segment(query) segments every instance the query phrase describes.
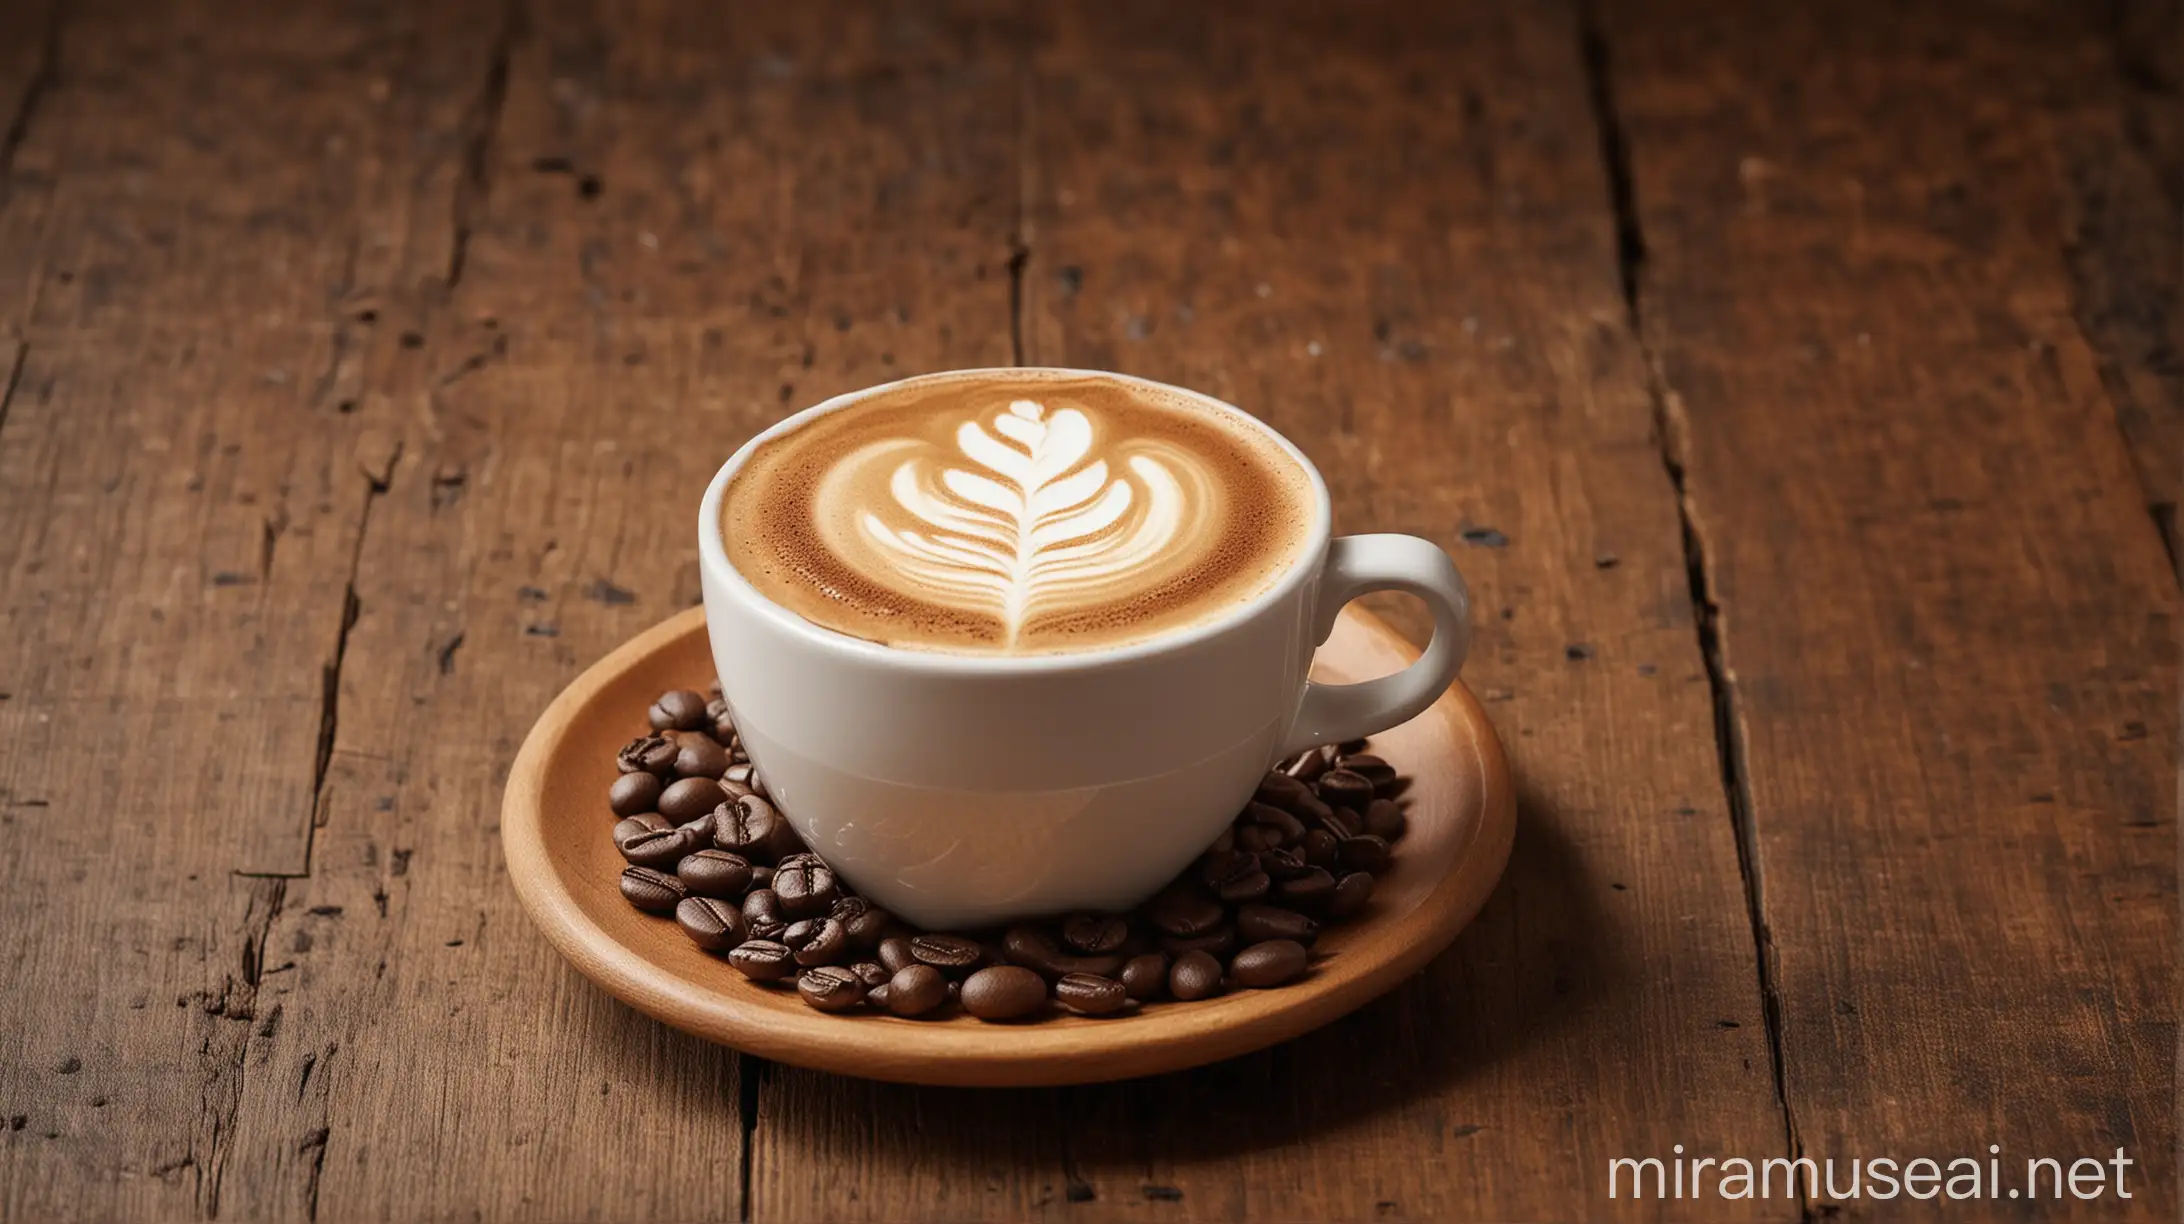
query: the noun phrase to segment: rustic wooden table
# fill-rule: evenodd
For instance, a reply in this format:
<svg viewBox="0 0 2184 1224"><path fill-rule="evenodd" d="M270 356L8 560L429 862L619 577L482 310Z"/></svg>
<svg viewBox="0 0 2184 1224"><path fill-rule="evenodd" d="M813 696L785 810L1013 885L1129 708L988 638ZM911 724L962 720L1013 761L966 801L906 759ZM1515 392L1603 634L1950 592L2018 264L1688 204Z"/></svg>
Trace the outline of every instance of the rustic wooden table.
<svg viewBox="0 0 2184 1224"><path fill-rule="evenodd" d="M2178 24L2162 5L1553 3L944 5L13 0L0 4L0 384L0 1206L8 1218L1531 1219L1881 1215L1904 1204L1794 1196L1671 1205L1607 1197L1614 1157L1953 1157L2133 1157L2129 1199L2040 1201L2034 1212L2176 1219L2178 585L2174 570L2184 411ZM691 515L704 480L736 443L793 407L912 371L1017 361L1116 367L1201 387L1264 414L1327 470L1341 530L1406 530L1444 543L1474 583L1480 644L1465 674L1507 740L1523 791L1516 856L1489 908L1431 970L1352 1018L1262 1056L1150 1081L1054 1092L913 1091L764 1065L646 1021L574 975L526 924L501 870L496 818L504 769L535 714L587 662L698 597Z"/></svg>

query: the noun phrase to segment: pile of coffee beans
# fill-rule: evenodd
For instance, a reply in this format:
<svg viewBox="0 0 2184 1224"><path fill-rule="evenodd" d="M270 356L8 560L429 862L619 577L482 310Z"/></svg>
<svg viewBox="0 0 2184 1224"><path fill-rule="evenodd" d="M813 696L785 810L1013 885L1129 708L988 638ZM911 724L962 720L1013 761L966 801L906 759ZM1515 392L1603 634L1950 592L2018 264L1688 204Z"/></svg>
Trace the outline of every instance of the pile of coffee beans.
<svg viewBox="0 0 2184 1224"><path fill-rule="evenodd" d="M719 955L751 982L789 988L822 1013L874 1012L909 1018L961 1011L986 1022L1028 1020L1063 1012L1087 1016L1124 1016L1156 1001L1201 1001L1229 990L1279 987L1307 973L1322 929L1362 913L1406 829L1402 775L1358 741L1305 752L1266 776L1243 811L1186 873L1128 914L1080 913L980 932L919 932L860 897L799 839L756 776L717 688L664 692L648 711L651 728L617 753L618 777L609 791L614 843L628 863L619 887L636 909L672 918L698 947Z"/></svg>

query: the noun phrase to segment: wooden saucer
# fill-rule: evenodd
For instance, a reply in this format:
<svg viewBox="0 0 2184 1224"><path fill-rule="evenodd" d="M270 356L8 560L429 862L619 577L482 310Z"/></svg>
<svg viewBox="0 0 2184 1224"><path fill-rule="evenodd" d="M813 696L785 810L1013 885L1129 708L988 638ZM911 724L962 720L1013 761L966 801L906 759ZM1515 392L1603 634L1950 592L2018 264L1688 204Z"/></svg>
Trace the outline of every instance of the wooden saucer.
<svg viewBox="0 0 2184 1224"><path fill-rule="evenodd" d="M1414 778L1405 796L1411 827L1365 915L1324 933L1308 976L1279 989L1230 993L1215 1000L1151 1005L1129 1018L1093 1019L1062 1015L1033 1024L993 1026L954 1012L947 1019L907 1020L875 1014L821 1015L792 991L758 987L690 942L672 921L633 910L617 890L623 861L610 842L606 800L617 748L646 726L646 707L665 688L704 686L712 667L702 609L691 609L634 638L582 674L542 714L514 763L504 797L502 836L509 875L534 922L578 970L630 1005L680 1029L774 1060L852 1076L934 1085L1021 1086L1093 1082L1160 1073L1245 1054L1325 1024L1385 992L1438 954L1481 907L1503 869L1513 837L1514 793L1501 746L1478 704L1459 683L1418 719L1374 738L1374 750ZM1418 653L1382 622L1352 604L1317 657L1314 676L1339 682L1366 679L1396 670Z"/></svg>

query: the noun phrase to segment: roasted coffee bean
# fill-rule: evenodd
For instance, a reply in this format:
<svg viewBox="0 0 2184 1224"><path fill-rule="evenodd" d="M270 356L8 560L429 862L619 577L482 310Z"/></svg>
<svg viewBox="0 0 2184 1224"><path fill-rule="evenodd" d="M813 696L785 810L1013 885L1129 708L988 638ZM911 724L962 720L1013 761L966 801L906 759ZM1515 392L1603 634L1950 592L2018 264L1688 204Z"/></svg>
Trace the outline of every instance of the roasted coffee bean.
<svg viewBox="0 0 2184 1224"><path fill-rule="evenodd" d="M1022 1018L1042 1009L1047 1003L1047 983L1036 973L1020 966L1002 965L982 968L964 980L961 991L961 1002L967 1012L983 1021L1004 1021Z"/></svg>
<svg viewBox="0 0 2184 1224"><path fill-rule="evenodd" d="M1197 862L1198 880L1208 888L1217 889L1228 880L1257 869L1256 855L1239 850L1208 850Z"/></svg>
<svg viewBox="0 0 2184 1224"><path fill-rule="evenodd" d="M730 901L704 896L690 896L679 902L674 910L677 923L696 945L707 950L722 951L734 948L744 940L745 926L740 910Z"/></svg>
<svg viewBox="0 0 2184 1224"><path fill-rule="evenodd" d="M1243 817L1246 822L1261 825L1275 830L1280 836L1280 845L1293 846L1302 838L1306 830L1304 822L1286 809L1255 802L1248 805Z"/></svg>
<svg viewBox="0 0 2184 1224"><path fill-rule="evenodd" d="M638 771L621 773L610 788L610 807L614 814L621 817L628 817L655 810L664 785L658 776L648 772Z"/></svg>
<svg viewBox="0 0 2184 1224"><path fill-rule="evenodd" d="M1160 947L1172 956L1179 957L1195 951L1202 951L1218 957L1224 957L1237 946L1237 938L1233 924L1225 922L1215 928L1197 935L1185 937L1164 935L1159 938Z"/></svg>
<svg viewBox="0 0 2184 1224"><path fill-rule="evenodd" d="M1348 824L1357 814L1337 810L1315 795L1307 798L1299 807L1298 815L1310 827L1325 827L1330 820L1341 820L1346 831L1346 835L1359 831Z"/></svg>
<svg viewBox="0 0 2184 1224"><path fill-rule="evenodd" d="M1305 970L1309 955L1302 944L1288 939L1277 939L1251 945L1236 955L1230 966L1229 979L1237 985L1249 988L1267 988L1287 983Z"/></svg>
<svg viewBox="0 0 2184 1224"><path fill-rule="evenodd" d="M617 766L622 773L647 772L665 778L671 771L679 747L658 733L639 737L623 747L617 755Z"/></svg>
<svg viewBox="0 0 2184 1224"><path fill-rule="evenodd" d="M684 829L672 828L664 831L649 831L624 840L619 848L627 861L641 867L672 870L679 861L698 847L695 837Z"/></svg>
<svg viewBox="0 0 2184 1224"><path fill-rule="evenodd" d="M914 955L908 938L900 936L890 936L881 940L877 948L877 956L884 966L897 973L912 964L920 963Z"/></svg>
<svg viewBox="0 0 2184 1224"><path fill-rule="evenodd" d="M1056 965L1066 955L1048 932L1040 927L1028 923L1014 925L1006 930L1003 937L1003 953L1009 962L1024 966L1049 977L1058 976L1063 971Z"/></svg>
<svg viewBox="0 0 2184 1224"><path fill-rule="evenodd" d="M772 887L786 913L795 916L804 917L826 913L839 897L838 886L831 870L816 858L799 856L778 866Z"/></svg>
<svg viewBox="0 0 2184 1224"><path fill-rule="evenodd" d="M1308 749L1284 764L1282 772L1302 782L1310 783L1329 769L1329 754L1322 748Z"/></svg>
<svg viewBox="0 0 2184 1224"><path fill-rule="evenodd" d="M1054 985L1054 998L1070 1010L1087 1015L1106 1015L1125 1007L1132 1001L1122 983L1108 977L1079 973L1063 975Z"/></svg>
<svg viewBox="0 0 2184 1224"><path fill-rule="evenodd" d="M683 822L675 827L689 831L696 839L697 843L700 847L712 847L713 815L710 810L697 818Z"/></svg>
<svg viewBox="0 0 2184 1224"><path fill-rule="evenodd" d="M753 788L745 784L736 782L724 778L719 781L723 791L731 801L739 797L756 793Z"/></svg>
<svg viewBox="0 0 2184 1224"><path fill-rule="evenodd" d="M1320 798L1332 806L1363 810L1374 797L1373 785L1368 779L1354 772L1338 768L1325 773L1316 780L1315 787Z"/></svg>
<svg viewBox="0 0 2184 1224"><path fill-rule="evenodd" d="M796 969L792 951L785 945L770 939L751 936L728 953L729 963L751 980L761 982L779 981L791 975Z"/></svg>
<svg viewBox="0 0 2184 1224"><path fill-rule="evenodd" d="M878 985L869 987L866 992L864 1002L870 1007L881 1010L890 1010L891 994L890 986L887 982L883 982Z"/></svg>
<svg viewBox="0 0 2184 1224"><path fill-rule="evenodd" d="M1259 899L1267 895L1272 887L1272 879L1262 870L1258 870L1254 861L1253 870L1224 883L1217 891L1217 896L1222 902L1232 904Z"/></svg>
<svg viewBox="0 0 2184 1224"><path fill-rule="evenodd" d="M1005 932L1000 951L1000 963L1016 964L1033 970L1048 978L1055 978L1073 972L1111 974L1119 968L1124 958L1119 952L1080 956L1069 954L1042 928L1029 924L1018 924Z"/></svg>
<svg viewBox="0 0 2184 1224"><path fill-rule="evenodd" d="M788 919L782 910L777 895L769 889L754 889L745 896L742 906L749 938L772 941L778 940L788 925Z"/></svg>
<svg viewBox="0 0 2184 1224"><path fill-rule="evenodd" d="M951 974L965 973L979 965L984 958L984 948L976 941L949 934L917 934L907 941L912 955L916 960Z"/></svg>
<svg viewBox="0 0 2184 1224"><path fill-rule="evenodd" d="M746 860L733 853L712 848L701 848L684 857L677 866L676 872L692 896L740 900L750 888L751 870Z"/></svg>
<svg viewBox="0 0 2184 1224"><path fill-rule="evenodd" d="M1257 855L1257 862L1262 871L1277 882L1295 878L1313 869L1296 850L1276 848L1262 851Z"/></svg>
<svg viewBox="0 0 2184 1224"><path fill-rule="evenodd" d="M855 1007L864 1000L866 985L856 974L841 966L823 965L805 970L797 979L798 993L808 1005L825 1012L843 1012Z"/></svg>
<svg viewBox="0 0 2184 1224"><path fill-rule="evenodd" d="M1262 851L1280 848L1281 835L1278 830L1259 824L1247 823L1235 827L1234 846L1240 852L1255 854Z"/></svg>
<svg viewBox="0 0 2184 1224"><path fill-rule="evenodd" d="M1165 953L1155 951L1140 954L1129 959L1119 971L1119 979L1131 999L1142 1001L1154 999L1166 989L1170 959Z"/></svg>
<svg viewBox="0 0 2184 1224"><path fill-rule="evenodd" d="M676 775L683 778L702 778L716 782L731 764L728 751L708 735L701 732L693 732L679 737L677 756L673 768Z"/></svg>
<svg viewBox="0 0 2184 1224"><path fill-rule="evenodd" d="M632 866L625 869L620 880L620 889L625 898L635 907L646 912L663 914L672 912L686 894L681 882L674 876L653 868L644 866Z"/></svg>
<svg viewBox="0 0 2184 1224"><path fill-rule="evenodd" d="M1373 800L1364 813L1364 831L1392 842L1399 840L1407 831L1408 823L1406 814L1397 803L1389 799L1382 798Z"/></svg>
<svg viewBox="0 0 2184 1224"><path fill-rule="evenodd" d="M1370 737L1358 737L1353 739L1342 741L1331 749L1332 754L1337 757L1344 755L1353 755L1365 752L1370 745Z"/></svg>
<svg viewBox="0 0 2184 1224"><path fill-rule="evenodd" d="M707 703L705 710L705 716L715 739L724 745L734 734L733 714L724 697L719 696L716 692Z"/></svg>
<svg viewBox="0 0 2184 1224"><path fill-rule="evenodd" d="M1172 885L1156 896L1146 906L1146 917L1158 929L1172 936L1187 937L1205 933L1220 924L1224 917L1223 906L1193 889Z"/></svg>
<svg viewBox="0 0 2184 1224"><path fill-rule="evenodd" d="M1315 867L1296 877L1277 882L1273 896L1280 903L1310 910L1321 904L1334 892L1335 879L1327 869Z"/></svg>
<svg viewBox="0 0 2184 1224"><path fill-rule="evenodd" d="M1345 809L1334 809L1329 816L1314 821L1314 827L1333 836L1338 843L1363 832L1362 814Z"/></svg>
<svg viewBox="0 0 2184 1224"><path fill-rule="evenodd" d="M655 730L690 730L699 727L705 719L706 701L702 695L692 690L678 689L663 693L648 710L648 719Z"/></svg>
<svg viewBox="0 0 2184 1224"><path fill-rule="evenodd" d="M947 982L946 990L948 1003L960 1002L962 982L951 977Z"/></svg>
<svg viewBox="0 0 2184 1224"><path fill-rule="evenodd" d="M1336 862L1341 839L1325 828L1314 828L1307 832L1299 848L1306 863L1313 866L1330 867Z"/></svg>
<svg viewBox="0 0 2184 1224"><path fill-rule="evenodd" d="M732 765L724 772L722 780L750 788L755 793L764 794L765 790L756 773L755 768L746 760L740 760Z"/></svg>
<svg viewBox="0 0 2184 1224"><path fill-rule="evenodd" d="M860 897L840 897L830 906L829 915L843 924L852 949L862 952L869 952L877 946L892 921L889 914Z"/></svg>
<svg viewBox="0 0 2184 1224"><path fill-rule="evenodd" d="M809 918L789 924L779 939L791 948L798 963L804 966L832 964L840 960L847 950L847 936L841 924L830 918Z"/></svg>
<svg viewBox="0 0 2184 1224"><path fill-rule="evenodd" d="M776 869L770 865L752 864L752 888L770 888Z"/></svg>
<svg viewBox="0 0 2184 1224"><path fill-rule="evenodd" d="M1080 955L1101 955L1117 952L1130 936L1129 922L1118 916L1082 913L1065 918L1061 930L1062 943L1066 948Z"/></svg>
<svg viewBox="0 0 2184 1224"><path fill-rule="evenodd" d="M1377 755L1358 753L1338 758L1337 766L1366 778L1372 785L1377 795L1387 796L1399 787L1400 776L1395 768Z"/></svg>
<svg viewBox="0 0 2184 1224"><path fill-rule="evenodd" d="M677 827L664 818L653 812L645 812L619 821L612 830L612 839L618 851L629 840L648 833L669 831ZM651 776L647 775L626 775L631 776Z"/></svg>
<svg viewBox="0 0 2184 1224"><path fill-rule="evenodd" d="M1219 993L1222 985L1222 966L1212 955L1202 951L1194 951L1178 957L1170 969L1167 984L1170 993L1179 1000L1193 1001L1210 997Z"/></svg>
<svg viewBox="0 0 2184 1224"><path fill-rule="evenodd" d="M1386 872L1391 860L1390 844L1381 837L1366 834L1344 840L1340 845L1340 858L1343 865L1350 870L1370 872L1377 876Z"/></svg>
<svg viewBox="0 0 2184 1224"><path fill-rule="evenodd" d="M1239 940L1248 945L1273 940L1290 940L1307 945L1315 940L1321 925L1308 916L1285 908L1255 904L1240 907L1235 922Z"/></svg>
<svg viewBox="0 0 2184 1224"><path fill-rule="evenodd" d="M753 863L771 863L784 854L793 853L794 837L786 822L766 799L753 794L734 797L714 809L714 843L716 847L740 854Z"/></svg>
<svg viewBox="0 0 2184 1224"><path fill-rule="evenodd" d="M690 821L713 812L725 801L726 797L718 783L708 778L685 777L668 785L658 799L658 809L661 815L678 822Z"/></svg>
<svg viewBox="0 0 2184 1224"><path fill-rule="evenodd" d="M1270 772L1259 784L1253 796L1253 802L1272 806L1296 813L1298 804L1311 795L1310 787L1305 783L1282 772Z"/></svg>
<svg viewBox="0 0 2184 1224"><path fill-rule="evenodd" d="M901 1017L916 1017L930 1012L948 1000L951 983L939 970L925 964L911 964L896 972L889 978L885 988L888 992L885 1003L887 1010Z"/></svg>
<svg viewBox="0 0 2184 1224"><path fill-rule="evenodd" d="M1376 881L1374 876L1367 872L1350 872L1339 879L1325 906L1325 913L1331 919L1348 918L1362 911L1373 893Z"/></svg>
<svg viewBox="0 0 2184 1224"><path fill-rule="evenodd" d="M847 966L870 988L877 987L889 981L893 975L884 966L872 961L858 961Z"/></svg>

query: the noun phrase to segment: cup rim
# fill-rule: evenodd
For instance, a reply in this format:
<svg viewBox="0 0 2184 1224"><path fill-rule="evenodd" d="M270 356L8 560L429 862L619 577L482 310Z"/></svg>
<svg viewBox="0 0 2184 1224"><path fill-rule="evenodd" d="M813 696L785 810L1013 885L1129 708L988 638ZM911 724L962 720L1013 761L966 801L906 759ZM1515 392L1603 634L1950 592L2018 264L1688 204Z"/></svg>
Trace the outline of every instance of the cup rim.
<svg viewBox="0 0 2184 1224"><path fill-rule="evenodd" d="M752 437L734 452L713 477L701 502L699 521L701 563L725 588L783 629L837 655L874 664L934 673L1004 675L1053 673L1155 659L1182 652L1229 631L1289 597L1318 572L1331 537L1331 499L1320 471L1291 440L1248 411L1206 393L1116 371L1048 366L958 368L919 374L839 394L788 416ZM727 486L758 447L817 418L873 396L916 383L946 379L1030 374L1037 376L1102 378L1178 395L1230 412L1274 442L1305 473L1314 501L1307 539L1289 569L1257 595L1212 619L1168 635L1117 646L1045 654L991 655L904 648L862 639L816 624L768 598L746 579L727 558L719 517Z"/></svg>

